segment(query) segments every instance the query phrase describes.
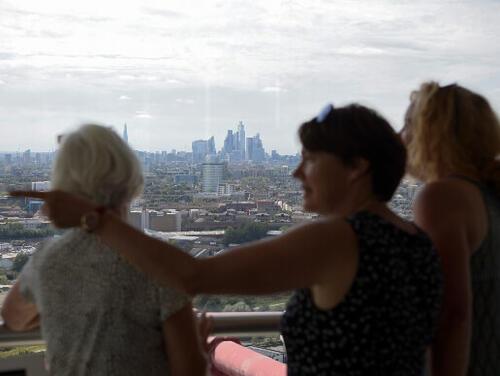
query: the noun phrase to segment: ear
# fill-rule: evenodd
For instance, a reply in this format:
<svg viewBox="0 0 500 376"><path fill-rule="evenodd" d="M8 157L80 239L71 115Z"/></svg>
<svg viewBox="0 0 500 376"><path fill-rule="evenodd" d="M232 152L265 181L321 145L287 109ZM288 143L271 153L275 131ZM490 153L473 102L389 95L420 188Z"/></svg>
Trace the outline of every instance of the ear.
<svg viewBox="0 0 500 376"><path fill-rule="evenodd" d="M349 177L351 181L356 181L370 172L371 166L370 162L364 158L358 157L353 160L350 167L351 169L351 173L350 171Z"/></svg>

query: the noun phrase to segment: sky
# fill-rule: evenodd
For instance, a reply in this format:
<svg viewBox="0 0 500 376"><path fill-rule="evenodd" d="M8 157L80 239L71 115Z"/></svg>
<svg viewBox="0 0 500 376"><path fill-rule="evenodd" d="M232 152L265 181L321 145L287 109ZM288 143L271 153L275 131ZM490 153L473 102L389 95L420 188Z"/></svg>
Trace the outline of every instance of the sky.
<svg viewBox="0 0 500 376"><path fill-rule="evenodd" d="M191 141L215 136L216 148L221 148L227 129L236 129L239 120L245 123L247 136L259 133L267 151L274 149L283 154L295 154L300 148L295 132L300 123L313 117L327 102L339 106L355 101L373 107L387 117L395 129L400 129L410 93L424 81L432 79L444 84L456 82L484 94L496 109L500 109L500 0L453 1L361 0L236 0L102 1L0 0L0 151L43 151L56 149L56 136L87 122L111 125L121 132L127 122L130 145L139 150L191 150Z"/></svg>

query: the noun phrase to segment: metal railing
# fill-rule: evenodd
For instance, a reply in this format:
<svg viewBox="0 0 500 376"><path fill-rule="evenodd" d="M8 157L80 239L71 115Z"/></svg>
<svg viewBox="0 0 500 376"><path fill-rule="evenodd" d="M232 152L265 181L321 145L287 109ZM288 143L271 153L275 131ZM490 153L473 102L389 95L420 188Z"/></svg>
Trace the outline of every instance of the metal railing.
<svg viewBox="0 0 500 376"><path fill-rule="evenodd" d="M279 324L283 312L210 312L206 315L213 320L213 329L212 334L216 336L230 336L239 337L262 336L270 336L279 334ZM24 332L14 332L7 329L2 325L0 328L0 347L7 347L44 344L44 341L39 330Z"/></svg>

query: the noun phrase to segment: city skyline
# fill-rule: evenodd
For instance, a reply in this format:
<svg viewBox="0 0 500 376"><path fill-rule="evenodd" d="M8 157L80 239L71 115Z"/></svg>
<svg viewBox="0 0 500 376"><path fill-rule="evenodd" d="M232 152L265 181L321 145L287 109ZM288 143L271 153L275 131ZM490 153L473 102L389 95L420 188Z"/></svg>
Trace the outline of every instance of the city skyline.
<svg viewBox="0 0 500 376"><path fill-rule="evenodd" d="M220 146L217 146L217 142L215 140L215 136L211 136L208 140L197 139L191 141L191 146L185 150L177 149L172 147L168 147L158 150L143 150L135 148L131 145L132 149L141 152L155 153L156 152L184 152L191 153L193 150L193 144L200 142L208 142L212 144L210 151L207 151L206 154L215 154L217 155L225 153L225 142L220 143ZM53 150L34 150L31 148L23 150L0 150L0 154L22 154L28 152L36 154L37 153L52 153L56 152L57 148ZM117 134L121 135L121 138L128 144L130 144L129 135L129 128L127 123L124 123L121 134L120 133L118 127L112 127ZM262 147L262 141L260 138L260 132L256 132L256 135L252 137L244 137L246 133L242 133L245 140L245 149L249 140L257 138L261 143ZM279 154L288 155L295 155L300 152L298 151L292 154L285 154L276 149L266 148L268 149L263 149L265 154L269 154L269 151L275 151ZM243 123L240 119L238 123L238 127L242 127ZM227 130L228 134L232 130ZM245 156L242 160L246 160ZM234 133L238 135L238 132ZM202 160L198 161L202 163Z"/></svg>
<svg viewBox="0 0 500 376"><path fill-rule="evenodd" d="M435 2L428 0L418 2L382 0L329 1L269 0L188 3L177 0L162 3L152 0L126 2L89 0L85 2L1 0L0 5L0 79L0 150L48 150L56 148L55 137L82 123L91 122L120 126L127 122L132 146L138 150L189 149L192 140L213 137L220 142L239 119L244 119L251 129L258 130L268 149L291 155L300 149L296 134L299 124L315 116L328 101L337 106L356 101L375 108L388 118L396 130L401 128L410 93L424 80L435 79L444 84L458 82L485 95L498 110L500 102L500 47L498 43L500 3L488 0Z"/></svg>

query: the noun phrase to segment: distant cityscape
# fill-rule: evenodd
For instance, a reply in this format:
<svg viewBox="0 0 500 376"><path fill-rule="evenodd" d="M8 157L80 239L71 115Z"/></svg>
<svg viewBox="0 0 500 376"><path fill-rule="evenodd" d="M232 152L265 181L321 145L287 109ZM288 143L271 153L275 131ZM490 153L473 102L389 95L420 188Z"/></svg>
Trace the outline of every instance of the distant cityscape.
<svg viewBox="0 0 500 376"><path fill-rule="evenodd" d="M136 151L144 164L147 166L160 163L174 161L180 161L197 163L210 162L221 162L232 163L245 162L286 161L290 158L297 158L298 155L281 155L274 149L269 155L264 148L262 140L259 133L252 137L246 137L245 124L240 120L235 130L228 129L222 148L218 151L216 149L214 135L207 140L199 139L192 141L191 146L191 151L178 151L174 149L170 151L157 151L153 152L143 151ZM56 151L48 152L33 152L29 149L22 152L0 152L0 160L9 165L46 164L52 162L56 154ZM129 144L128 127L126 122L123 126L122 137Z"/></svg>
<svg viewBox="0 0 500 376"><path fill-rule="evenodd" d="M263 141L258 134L247 138L244 122L239 122L233 130L228 130L222 148L216 151L214 138L193 140L191 151L165 151L157 152L135 151L144 169L145 182L143 194L131 204L128 219L132 225L150 235L160 239L173 242L196 257L208 257L231 249L234 245L280 234L296 224L316 220L317 214L304 212L302 206L303 195L300 183L293 178L292 173L300 161L299 155L279 155L276 151L266 152ZM57 152L33 152L27 150L21 153L0 153L0 285L8 289L17 276L23 264L43 240L59 234L41 214L40 209L43 203L39 200L8 197L7 191L14 189L31 189L41 191L50 190L50 175L53 162ZM244 311L283 310L287 297L286 293L272 297L263 298L245 297L200 297L195 302L197 308L218 311ZM390 204L399 214L407 218L412 218L411 205L420 185L404 179ZM129 143L129 128L123 125L122 138Z"/></svg>
<svg viewBox="0 0 500 376"><path fill-rule="evenodd" d="M216 150L214 137L204 140L200 139L192 141L192 151L175 151L177 150L151 152L135 150L137 155L146 173L167 164L184 165L184 169L179 170L174 177L175 183L193 185L200 181L201 185L200 195L221 196L233 194L235 186L225 183L224 175L228 165L243 164L282 164L288 172L288 166L295 166L299 160L299 155L281 155L274 149L269 156L264 148L263 143L258 132L254 137L246 137L245 125L241 120L237 126L236 130L228 130L223 146L219 151ZM14 175L18 169L36 166L44 168L51 165L58 151L50 152L34 152L27 150L23 152L9 153L0 153L0 161L3 165L5 172L10 170ZM129 144L128 129L127 124L124 123L122 137ZM196 164L202 170L199 176L193 171Z"/></svg>
<svg viewBox="0 0 500 376"><path fill-rule="evenodd" d="M129 223L153 237L174 243L195 257L208 257L231 250L234 245L278 235L297 224L316 220L317 214L304 212L302 206L303 195L301 186L291 174L300 161L299 155L279 155L275 150L268 154L258 133L252 137L246 137L244 122L239 122L235 130L228 130L222 148L216 151L214 138L192 141L192 151L136 152L144 171L145 182L143 194L132 202L128 216ZM27 260L43 241L60 234L40 212L43 202L33 199L22 199L9 197L7 191L15 189L49 190L52 164L57 152L33 152L27 150L21 153L0 153L0 305ZM270 296L199 296L193 303L197 309L209 311L283 311L289 294L284 293ZM398 213L407 218L412 218L411 205L420 185L404 179L390 204ZM253 337L244 343L283 362L285 354L278 337L261 339ZM123 125L122 138L129 143L128 127Z"/></svg>

